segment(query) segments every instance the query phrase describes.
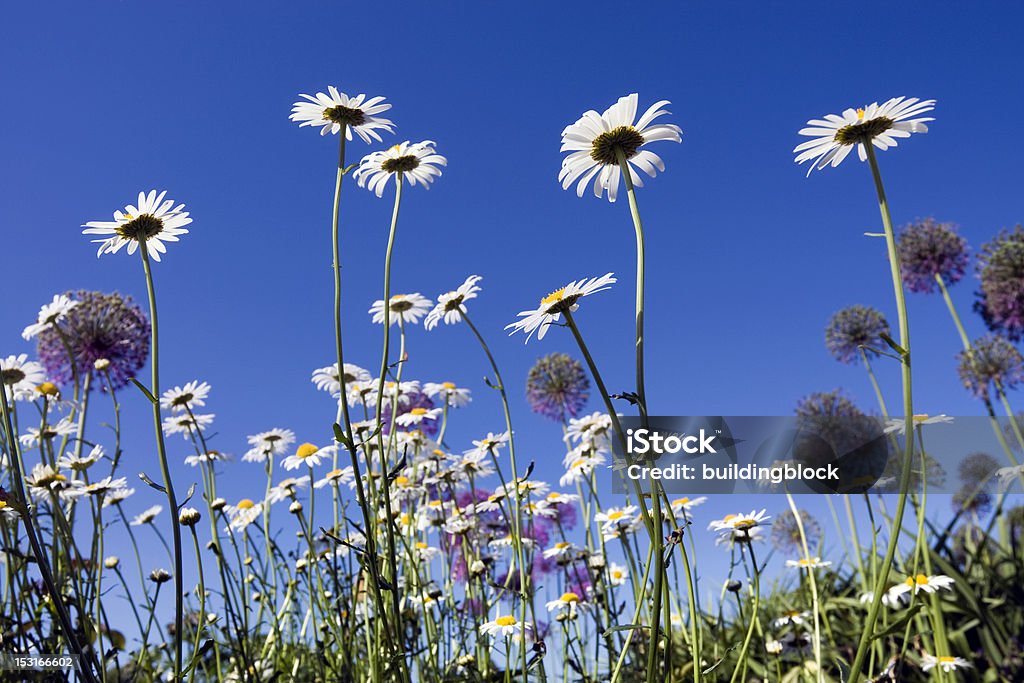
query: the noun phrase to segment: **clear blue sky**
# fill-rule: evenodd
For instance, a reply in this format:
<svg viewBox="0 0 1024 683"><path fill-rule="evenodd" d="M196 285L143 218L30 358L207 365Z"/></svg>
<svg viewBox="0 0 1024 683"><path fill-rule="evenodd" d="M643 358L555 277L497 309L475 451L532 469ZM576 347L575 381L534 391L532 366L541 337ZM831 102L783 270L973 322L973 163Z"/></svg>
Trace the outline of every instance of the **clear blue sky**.
<svg viewBox="0 0 1024 683"><path fill-rule="evenodd" d="M788 414L807 392L845 387L865 409L875 405L861 368L838 365L823 348L823 327L833 311L856 302L877 307L896 320L883 243L861 235L880 226L868 169L853 159L809 179L792 161L797 131L808 118L899 95L938 99L932 131L879 156L896 222L929 216L958 223L974 248L1023 217L1017 113L1024 110L1019 35L1024 9L1014 3L861 3L854 9L807 2L627 3L415 3L385 7L364 3L106 3L7 4L0 32L0 63L5 64L0 112L0 221L5 289L0 310L0 355L33 351L18 334L54 292L82 288L145 295L140 263L124 254L97 259L79 224L104 219L143 189L166 189L195 216L191 231L156 268L163 337L164 386L199 378L214 384L209 409L217 414L215 448L241 456L246 435L277 426L294 429L302 440L327 442L335 407L309 383L310 370L333 361L329 224L336 142L287 121L297 94L327 87L388 97L398 132L385 143L432 138L450 164L431 190L410 189L399 223L394 290L436 296L475 272L485 277L473 313L509 378L521 451L551 480L560 473L559 427L528 412L521 389L527 369L541 353L575 350L567 332L555 329L542 343L506 337L501 328L541 296L573 279L613 271L621 278L617 288L585 301L578 318L613 391L631 386L633 236L627 206L560 190L559 132L588 108L604 109L622 95L638 91L642 108L664 97L685 140L656 146L668 169L639 192L648 236L649 404L659 414ZM390 203L350 184L344 194L343 223L347 360L375 368L381 331L365 312L378 297ZM411 332L409 375L427 381L452 380L475 389L475 402L451 428L454 449L503 424L497 400L482 384L485 362L465 328ZM958 384L954 360L959 343L939 297L911 296L917 411L971 415L981 408ZM142 397L126 391L131 428L125 473L158 472ZM228 497L259 496L260 468L238 462L222 487ZM973 336L984 328L970 312L974 273L952 291ZM896 366L879 364L889 395L899 391ZM137 485L136 509L158 501L157 494ZM176 467L182 490L197 473ZM349 159L375 149L355 140ZM172 455L187 455L186 443L172 437ZM777 513L784 500L764 500Z"/></svg>

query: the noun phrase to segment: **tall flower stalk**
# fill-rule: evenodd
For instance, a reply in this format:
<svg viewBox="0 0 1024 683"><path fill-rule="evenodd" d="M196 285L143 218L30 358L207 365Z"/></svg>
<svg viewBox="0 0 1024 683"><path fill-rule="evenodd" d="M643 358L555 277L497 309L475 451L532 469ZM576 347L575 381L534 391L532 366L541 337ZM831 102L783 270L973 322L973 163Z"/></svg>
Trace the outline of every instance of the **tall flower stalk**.
<svg viewBox="0 0 1024 683"><path fill-rule="evenodd" d="M889 206L876 157L875 148L885 149L896 146L897 139L910 137L914 133L928 132L925 123L934 119L920 116L934 109L934 101L900 97L891 99L882 104L874 103L862 109L847 109L841 115L828 115L822 120L811 120L799 133L815 138L796 147L796 163L812 162L808 174L827 165L838 166L855 147L862 162L869 162L876 191L883 227L898 318L899 342L893 346L899 355L905 424L910 424L913 418L912 380L909 325L899 257ZM906 429L897 505L892 521L887 548L881 570L876 578L872 599L848 678L855 683L859 679L874 636L874 627L878 617L889 573L901 535L913 465L914 433L912 429Z"/></svg>

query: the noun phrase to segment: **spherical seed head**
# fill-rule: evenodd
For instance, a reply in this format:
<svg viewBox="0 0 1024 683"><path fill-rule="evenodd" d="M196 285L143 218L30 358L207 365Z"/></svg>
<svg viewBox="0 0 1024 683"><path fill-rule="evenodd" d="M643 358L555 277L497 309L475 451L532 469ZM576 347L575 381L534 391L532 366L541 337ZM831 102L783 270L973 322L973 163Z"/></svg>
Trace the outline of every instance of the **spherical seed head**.
<svg viewBox="0 0 1024 683"><path fill-rule="evenodd" d="M992 497L990 493L979 489L977 485L973 484L966 484L957 491L951 498L951 505L954 512L969 513L975 515L986 515L991 508L992 502Z"/></svg>
<svg viewBox="0 0 1024 683"><path fill-rule="evenodd" d="M991 388L997 384L1004 389L1012 389L1024 380L1024 358L1012 343L1004 337L997 335L987 335L972 343L972 349L958 354L958 371L963 385L975 396L980 399L987 399Z"/></svg>
<svg viewBox="0 0 1024 683"><path fill-rule="evenodd" d="M1001 467L1001 463L988 453L977 452L970 455L961 462L958 468L959 478L968 486L972 485L976 486L987 482L996 470Z"/></svg>
<svg viewBox="0 0 1024 683"><path fill-rule="evenodd" d="M774 518L771 527L771 541L775 548L785 553L796 555L801 554L803 550L803 543L800 533L800 529L795 516L791 510L786 510ZM821 529L816 520L804 510L799 510L800 518L806 540L809 548L815 548L818 544Z"/></svg>
<svg viewBox="0 0 1024 683"><path fill-rule="evenodd" d="M983 246L978 259L978 275L981 281L981 289L974 307L982 316L991 331L1003 333L1012 340L1019 341L1024 337L1024 229L1019 224L1012 232L1004 231L991 242Z"/></svg>
<svg viewBox="0 0 1024 683"><path fill-rule="evenodd" d="M131 297L90 291L66 292L66 295L80 303L68 312L60 324L60 333L51 325L39 333L37 344L38 355L50 379L58 385L67 384L73 377L72 364L81 378L93 370L104 371L113 389L121 388L145 365L149 352L149 322L141 308L133 303ZM93 381L89 387L99 386L104 392L107 388L107 381Z"/></svg>
<svg viewBox="0 0 1024 683"><path fill-rule="evenodd" d="M555 421L563 422L568 418L574 418L578 416L588 400L589 380L580 362L563 353L556 352L539 358L529 372L527 379L527 399L533 411Z"/></svg>
<svg viewBox="0 0 1024 683"><path fill-rule="evenodd" d="M936 276L940 276L946 285L952 285L962 279L969 263L968 246L966 240L956 232L956 226L951 223L940 223L931 218L905 226L900 236L898 250L903 281L910 291L920 293L932 293L938 289Z"/></svg>
<svg viewBox="0 0 1024 683"><path fill-rule="evenodd" d="M726 589L730 592L738 593L742 589L742 584L739 580L731 579L726 583Z"/></svg>
<svg viewBox="0 0 1024 683"><path fill-rule="evenodd" d="M858 305L854 305L839 311L832 316L825 330L825 338L826 346L830 352L838 361L848 364L856 363L860 359L862 347L871 347L876 348L885 343L880 336L890 334L890 328L884 316L874 308ZM870 356L878 355L872 348L863 348L864 353Z"/></svg>
<svg viewBox="0 0 1024 683"><path fill-rule="evenodd" d="M818 392L810 394L799 401L795 411L797 416L809 418L820 417L860 417L865 414L839 389L828 392Z"/></svg>

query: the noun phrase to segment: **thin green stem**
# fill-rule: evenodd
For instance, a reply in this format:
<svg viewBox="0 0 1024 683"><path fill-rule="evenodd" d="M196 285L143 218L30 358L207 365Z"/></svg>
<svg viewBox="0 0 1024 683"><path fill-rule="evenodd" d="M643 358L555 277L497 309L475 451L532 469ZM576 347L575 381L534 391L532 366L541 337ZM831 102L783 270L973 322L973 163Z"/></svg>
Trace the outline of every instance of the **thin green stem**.
<svg viewBox="0 0 1024 683"><path fill-rule="evenodd" d="M172 520L172 534L174 553L175 617L174 660L173 681L181 681L183 628L183 591L181 534L177 518L178 506L168 464L161 421L159 398L160 394L159 381L159 350L158 319L155 290L147 247L145 241L140 241L139 246L146 280L150 311L151 335L151 385L149 390L153 398L152 408L160 469Z"/></svg>
<svg viewBox="0 0 1024 683"><path fill-rule="evenodd" d="M893 288L897 307L901 355L901 373L903 396L903 410L906 430L898 499L885 557L875 583L873 596L848 678L853 683L859 680L873 637L889 572L897 549L910 485L914 446L914 435L912 427L913 412L909 324L900 268L900 264L890 212L871 139L862 142L869 161L879 203L879 207L884 229Z"/></svg>

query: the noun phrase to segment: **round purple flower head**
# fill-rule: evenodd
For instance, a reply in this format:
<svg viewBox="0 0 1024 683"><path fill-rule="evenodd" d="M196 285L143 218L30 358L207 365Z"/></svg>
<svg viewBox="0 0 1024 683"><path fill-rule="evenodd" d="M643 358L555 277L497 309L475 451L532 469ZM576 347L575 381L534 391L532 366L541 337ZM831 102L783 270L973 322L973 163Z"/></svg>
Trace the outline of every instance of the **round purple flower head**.
<svg viewBox="0 0 1024 683"><path fill-rule="evenodd" d="M797 417L813 419L817 418L850 417L856 418L863 417L864 413L847 397L841 389L837 389L830 392L815 392L801 399L796 406L795 413Z"/></svg>
<svg viewBox="0 0 1024 683"><path fill-rule="evenodd" d="M883 343L881 335L890 333L890 328L884 316L878 310L865 306L855 305L842 309L833 315L825 329L825 342L830 353L840 362L850 364L857 362L860 356L861 347L877 346ZM868 355L878 355L870 348L863 348L864 353Z"/></svg>
<svg viewBox="0 0 1024 683"><path fill-rule="evenodd" d="M1019 341L1024 335L1024 230L1019 224L1013 232L1004 231L991 242L983 246L978 261L978 275L981 281L981 291L977 293L979 298L974 305L975 310L980 313L989 329L994 332L1002 332L1012 340Z"/></svg>
<svg viewBox="0 0 1024 683"><path fill-rule="evenodd" d="M51 325L38 334L37 353L52 382L65 385L73 378L72 362L80 377L94 371L96 361L107 361L105 373L109 376L110 388L115 390L125 385L145 364L149 351L149 322L142 309L129 298L116 293L107 294L85 290L65 294L79 303L59 323L60 334ZM107 386L95 382L105 391Z"/></svg>
<svg viewBox="0 0 1024 683"><path fill-rule="evenodd" d="M998 383L1003 390L1013 388L1024 380L1024 358L1014 345L1004 337L996 335L987 335L973 342L971 351L963 351L958 354L958 370L963 385L978 399L988 399L990 385Z"/></svg>
<svg viewBox="0 0 1024 683"><path fill-rule="evenodd" d="M556 352L539 358L529 372L527 379L527 399L533 411L553 420L563 422L568 418L576 418L588 400L589 381L580 362L563 353Z"/></svg>
<svg viewBox="0 0 1024 683"><path fill-rule="evenodd" d="M898 250L903 282L910 291L918 293L933 293L938 287L936 276L941 277L945 285L951 285L961 280L969 263L968 248L966 240L956 232L956 226L951 223L940 223L931 218L905 226L900 236Z"/></svg>
<svg viewBox="0 0 1024 683"><path fill-rule="evenodd" d="M821 532L820 525L810 514L803 510L799 510L800 518L800 525L797 524L796 518L791 510L786 510L775 517L771 525L771 542L775 548L787 554L796 555L801 554L803 547L803 538L807 540L807 545L812 548L817 546ZM800 532L801 524L803 528L803 537Z"/></svg>

